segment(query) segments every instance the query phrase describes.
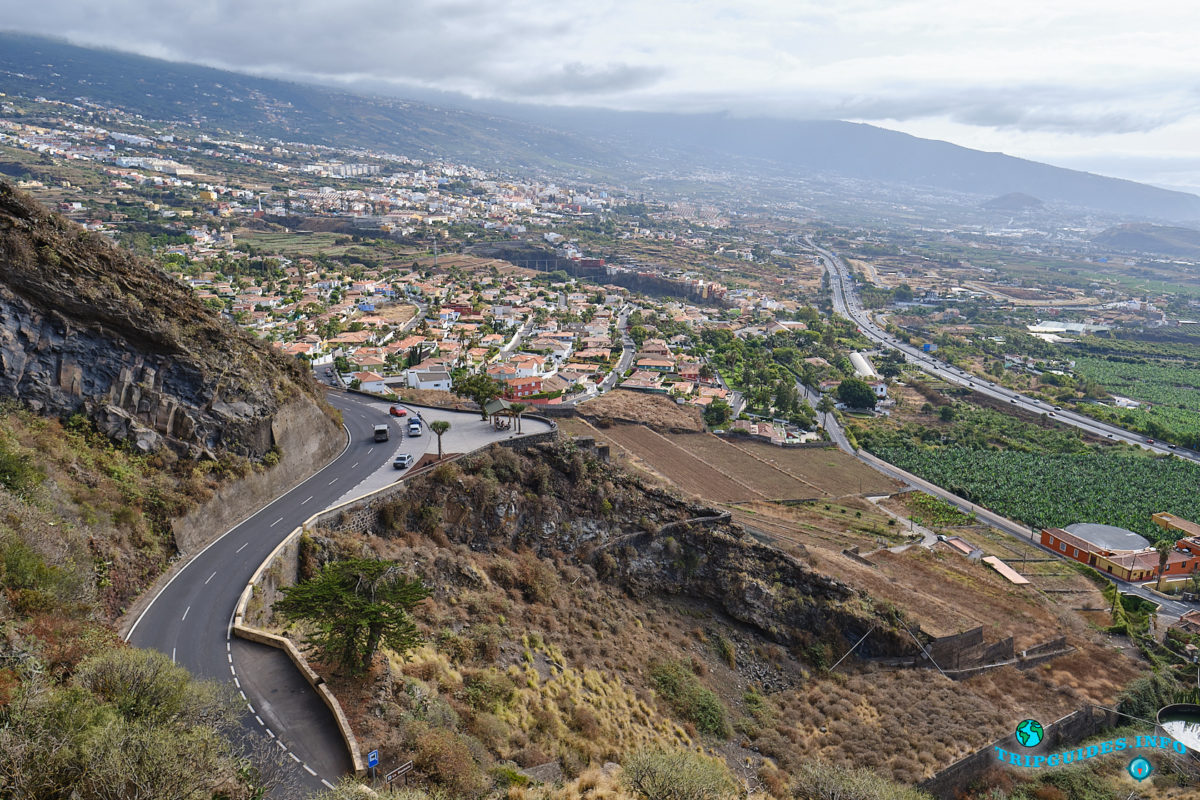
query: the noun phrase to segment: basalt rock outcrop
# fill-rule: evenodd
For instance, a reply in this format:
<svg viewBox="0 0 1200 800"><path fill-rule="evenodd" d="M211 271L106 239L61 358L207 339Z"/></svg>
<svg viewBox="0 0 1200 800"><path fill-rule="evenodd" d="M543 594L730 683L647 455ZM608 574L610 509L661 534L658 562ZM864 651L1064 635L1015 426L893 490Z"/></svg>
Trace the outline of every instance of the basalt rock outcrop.
<svg viewBox="0 0 1200 800"><path fill-rule="evenodd" d="M278 355L246 333L225 322L195 298L191 290L100 237L43 208L32 199L0 181L0 397L13 398L42 414L58 416L85 413L106 434L146 452L168 448L181 456L217 458L227 453L258 460L276 444L272 429L277 413L291 401L316 399L311 381L296 362Z"/></svg>
<svg viewBox="0 0 1200 800"><path fill-rule="evenodd" d="M895 609L811 568L801 560L752 538L726 514L642 485L633 477L568 443L541 445L519 454L498 447L414 479L390 503L374 506L340 520L334 528L392 536L406 530L444 537L478 551L530 549L542 555L563 554L637 597L672 596L716 608L769 639L819 661L821 651L840 654L873 629L856 653L865 657L909 656L917 652Z"/></svg>

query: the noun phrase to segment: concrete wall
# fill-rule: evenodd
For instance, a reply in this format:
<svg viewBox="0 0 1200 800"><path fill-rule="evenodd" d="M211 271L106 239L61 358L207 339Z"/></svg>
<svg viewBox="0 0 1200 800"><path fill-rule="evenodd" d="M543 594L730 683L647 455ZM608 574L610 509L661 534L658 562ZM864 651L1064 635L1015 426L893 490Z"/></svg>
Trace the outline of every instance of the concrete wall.
<svg viewBox="0 0 1200 800"><path fill-rule="evenodd" d="M273 468L249 474L244 478L220 488L210 500L171 523L178 550L185 555L194 553L272 500L306 479L336 456L345 445L345 431L331 421L310 397L303 396L282 407L272 424L272 436L281 453L281 460Z"/></svg>
<svg viewBox="0 0 1200 800"><path fill-rule="evenodd" d="M973 782L979 780L993 767L1003 768L997 760L994 747L998 746L1007 751L1019 752L1023 755L1047 755L1070 747L1085 739L1116 726L1119 717L1115 712L1088 705L1048 725L1044 724L1045 738L1037 748L1025 748L1017 745L1013 733L1001 738L952 764L920 784L919 788L941 800L953 800Z"/></svg>

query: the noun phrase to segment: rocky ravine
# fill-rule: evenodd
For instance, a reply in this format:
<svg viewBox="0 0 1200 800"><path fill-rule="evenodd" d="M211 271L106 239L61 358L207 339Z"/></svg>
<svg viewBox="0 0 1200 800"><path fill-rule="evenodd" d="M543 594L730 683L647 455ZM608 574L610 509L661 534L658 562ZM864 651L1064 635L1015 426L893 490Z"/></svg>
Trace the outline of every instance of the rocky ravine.
<svg viewBox="0 0 1200 800"><path fill-rule="evenodd" d="M217 458L227 453L258 460L276 445L271 424L288 401L316 398L311 382L297 363L275 354L247 334L221 320L182 285L102 238L47 210L0 181L0 396L14 398L41 414L63 416L83 411L103 432L147 452L167 447L182 456Z"/></svg>
<svg viewBox="0 0 1200 800"><path fill-rule="evenodd" d="M773 547L756 542L726 515L642 485L636 478L596 458L592 451L568 443L539 445L519 454L497 447L410 480L400 495L339 519L333 530L368 532L386 538L412 531L485 551L529 549L543 556L560 553L636 597L655 595L675 596L714 607L769 639L806 655L827 645L841 653L873 627L876 632L855 652L864 657L908 656L916 652L896 610L835 579L819 574L805 563Z"/></svg>

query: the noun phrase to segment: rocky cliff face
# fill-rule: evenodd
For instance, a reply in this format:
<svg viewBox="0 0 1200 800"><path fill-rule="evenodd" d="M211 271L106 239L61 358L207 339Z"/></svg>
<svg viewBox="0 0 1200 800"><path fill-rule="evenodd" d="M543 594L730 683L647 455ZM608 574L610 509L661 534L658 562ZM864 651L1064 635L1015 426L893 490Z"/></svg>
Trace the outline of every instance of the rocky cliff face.
<svg viewBox="0 0 1200 800"><path fill-rule="evenodd" d="M639 481L569 444L540 445L521 455L498 447L412 480L403 494L390 504L364 511L357 519L344 519L337 527L393 536L407 529L465 544L477 551L527 548L541 554L564 553L635 596L668 595L688 598L718 609L774 641L804 653L828 644L841 653L873 627L875 631L857 652L865 657L910 655L915 651L894 609L810 568L807 564L775 548L756 542L724 514L640 485Z"/></svg>
<svg viewBox="0 0 1200 800"><path fill-rule="evenodd" d="M272 422L282 405L314 389L300 367L219 318L187 290L160 271L42 207L27 196L0 181L0 397L13 397L42 414L64 416L81 411L93 419L102 431L148 452L167 448L188 457L218 457L227 453L257 459L273 447Z"/></svg>

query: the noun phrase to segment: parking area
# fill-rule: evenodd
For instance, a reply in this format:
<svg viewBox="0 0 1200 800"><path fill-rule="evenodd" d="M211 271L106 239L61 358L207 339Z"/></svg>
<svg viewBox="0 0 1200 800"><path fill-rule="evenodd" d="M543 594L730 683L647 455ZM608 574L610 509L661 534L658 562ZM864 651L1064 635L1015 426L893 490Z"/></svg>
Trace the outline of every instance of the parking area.
<svg viewBox="0 0 1200 800"><path fill-rule="evenodd" d="M390 455L380 468L356 485L348 489L336 502L342 503L389 485L407 474L409 469L396 470L392 465L395 456L402 453L412 454L414 464L426 453L436 455L438 446L437 437L429 430L429 423L439 420L450 422L450 427L442 437L442 455L469 452L495 442L518 437L514 429L498 431L478 413L412 406L404 403L390 403L363 397L359 407L371 424L389 424L390 437L387 442L377 443L370 439L352 442L351 447L367 448L380 447L389 448ZM552 429L548 423L526 417L521 420L521 435L527 435L547 432ZM414 419L421 420L421 432L419 436L409 436L409 422ZM404 411L404 416L393 416L388 411L393 406ZM377 420L372 420L372 415L378 415Z"/></svg>

